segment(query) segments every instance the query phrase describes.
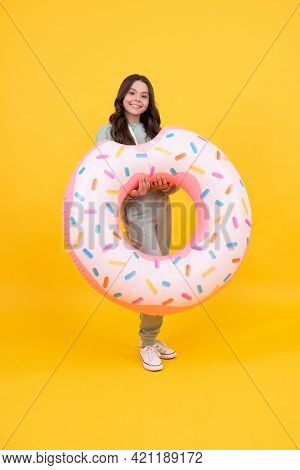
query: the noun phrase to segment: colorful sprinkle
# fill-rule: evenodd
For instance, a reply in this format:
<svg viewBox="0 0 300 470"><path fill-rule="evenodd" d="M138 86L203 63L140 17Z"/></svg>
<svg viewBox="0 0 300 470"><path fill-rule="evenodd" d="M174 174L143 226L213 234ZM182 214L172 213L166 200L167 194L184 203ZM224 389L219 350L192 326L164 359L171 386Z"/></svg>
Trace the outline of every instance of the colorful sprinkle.
<svg viewBox="0 0 300 470"><path fill-rule="evenodd" d="M219 178L223 178L225 176L223 174L216 172L212 172L212 176Z"/></svg>
<svg viewBox="0 0 300 470"><path fill-rule="evenodd" d="M187 154L186 153L182 153L180 154L176 156L175 155L175 159L176 161L181 159L187 156Z"/></svg>
<svg viewBox="0 0 300 470"><path fill-rule="evenodd" d="M192 165L191 165L190 169L202 174L205 174L205 170L199 168Z"/></svg>
<svg viewBox="0 0 300 470"><path fill-rule="evenodd" d="M153 176L155 172L155 168L153 165L150 170L150 176Z"/></svg>
<svg viewBox="0 0 300 470"><path fill-rule="evenodd" d="M170 133L165 136L168 138L170 138L174 136L176 134L172 133Z"/></svg>
<svg viewBox="0 0 300 470"><path fill-rule="evenodd" d="M101 227L100 225L96 225L95 227L95 231L96 233L100 233Z"/></svg>
<svg viewBox="0 0 300 470"><path fill-rule="evenodd" d="M215 203L217 205L220 207L222 207L224 205L220 200L216 200Z"/></svg>
<svg viewBox="0 0 300 470"><path fill-rule="evenodd" d="M138 259L141 257L137 254L139 253L133 252L134 256Z"/></svg>
<svg viewBox="0 0 300 470"><path fill-rule="evenodd" d="M232 190L233 186L231 183L226 190L225 192L226 194L230 194Z"/></svg>
<svg viewBox="0 0 300 470"><path fill-rule="evenodd" d="M72 225L76 224L76 221L74 217L70 216L70 221Z"/></svg>
<svg viewBox="0 0 300 470"><path fill-rule="evenodd" d="M231 274L230 272L224 279L223 282L226 282L228 280L226 279L230 279L228 278L232 275Z"/></svg>
<svg viewBox="0 0 300 470"><path fill-rule="evenodd" d="M239 244L236 242L229 242L231 243L227 243L226 246L229 248L233 248L237 246Z"/></svg>
<svg viewBox="0 0 300 470"><path fill-rule="evenodd" d="M125 148L123 145L122 147L119 147L121 148L117 151L116 156L117 157L119 157L121 155Z"/></svg>
<svg viewBox="0 0 300 470"><path fill-rule="evenodd" d="M210 250L209 252L209 256L210 255L212 259L216 259L216 255L215 255L214 251Z"/></svg>
<svg viewBox="0 0 300 470"><path fill-rule="evenodd" d="M152 292L153 294L157 294L157 290L156 289L152 283L149 279L146 279L146 283Z"/></svg>
<svg viewBox="0 0 300 470"><path fill-rule="evenodd" d="M92 270L95 275L95 276L99 276L99 273L97 269L95 268L92 269Z"/></svg>
<svg viewBox="0 0 300 470"><path fill-rule="evenodd" d="M245 221L249 226L250 227L251 227L251 223L250 222L246 217Z"/></svg>
<svg viewBox="0 0 300 470"><path fill-rule="evenodd" d="M109 155L107 154L100 154L95 157L98 159L102 159L109 158Z"/></svg>
<svg viewBox="0 0 300 470"><path fill-rule="evenodd" d="M192 300L192 298L189 294L185 293L180 294L182 295L182 297L188 300Z"/></svg>
<svg viewBox="0 0 300 470"><path fill-rule="evenodd" d="M233 263L237 263L240 262L241 258L233 258L232 261Z"/></svg>
<svg viewBox="0 0 300 470"><path fill-rule="evenodd" d="M127 264L125 262L117 260L108 260L108 263L113 265L117 265L124 266Z"/></svg>
<svg viewBox="0 0 300 470"><path fill-rule="evenodd" d="M198 284L197 287L198 292L201 293L203 292L203 290L200 284Z"/></svg>
<svg viewBox="0 0 300 470"><path fill-rule="evenodd" d="M236 216L232 217L233 224L235 228L238 228L238 221L236 217L234 217Z"/></svg>
<svg viewBox="0 0 300 470"><path fill-rule="evenodd" d="M214 232L210 238L209 242L212 243L213 243L217 236L218 235L217 232Z"/></svg>
<svg viewBox="0 0 300 470"><path fill-rule="evenodd" d="M115 178L115 175L110 171L106 169L104 169L104 173L108 176L113 179Z"/></svg>
<svg viewBox="0 0 300 470"><path fill-rule="evenodd" d="M110 211L110 212L114 213L114 210L110 203L109 204L107 201L106 206Z"/></svg>
<svg viewBox="0 0 300 470"><path fill-rule="evenodd" d="M80 232L79 233L76 240L73 245L74 248L77 247L78 244L83 235L83 232L82 231Z"/></svg>
<svg viewBox="0 0 300 470"><path fill-rule="evenodd" d="M162 285L165 287L170 287L171 283L167 281L162 281Z"/></svg>
<svg viewBox="0 0 300 470"><path fill-rule="evenodd" d="M94 177L92 184L92 190L96 190L97 185L97 181L99 181L95 178Z"/></svg>
<svg viewBox="0 0 300 470"><path fill-rule="evenodd" d="M201 193L200 198L200 199L204 199L210 191L208 188L206 189Z"/></svg>
<svg viewBox="0 0 300 470"><path fill-rule="evenodd" d="M220 157L220 152L221 151L217 150L216 155L217 160L220 160L221 156Z"/></svg>
<svg viewBox="0 0 300 470"><path fill-rule="evenodd" d="M244 207L246 214L248 214L248 210L245 202L243 198L241 198L242 203Z"/></svg>
<svg viewBox="0 0 300 470"><path fill-rule="evenodd" d="M173 264L177 264L181 258L179 255L178 257L177 257L174 259L172 261Z"/></svg>
<svg viewBox="0 0 300 470"><path fill-rule="evenodd" d="M82 167L79 171L79 174L82 174L84 172L85 168L86 167Z"/></svg>
<svg viewBox="0 0 300 470"><path fill-rule="evenodd" d="M213 266L207 270L206 271L202 273L202 277L205 277L209 274L215 270L215 266Z"/></svg>
<svg viewBox="0 0 300 470"><path fill-rule="evenodd" d="M133 301L132 302L133 304L137 304L143 301L143 297L139 297Z"/></svg>
<svg viewBox="0 0 300 470"><path fill-rule="evenodd" d="M125 280L129 280L130 279L134 276L136 275L136 271L134 270L132 271L126 275L125 276Z"/></svg>
<svg viewBox="0 0 300 470"><path fill-rule="evenodd" d="M125 167L124 170L126 176L130 176L130 171L128 167Z"/></svg>
<svg viewBox="0 0 300 470"><path fill-rule="evenodd" d="M244 188L244 185L241 179L240 182L243 188Z"/></svg>
<svg viewBox="0 0 300 470"><path fill-rule="evenodd" d="M196 145L192 142L190 142L190 145L194 153L197 153L197 149Z"/></svg>
<svg viewBox="0 0 300 470"><path fill-rule="evenodd" d="M116 293L112 295L115 297L119 297L123 294L121 293Z"/></svg>
<svg viewBox="0 0 300 470"><path fill-rule="evenodd" d="M191 271L191 267L190 264L187 264L186 267L186 276L189 276Z"/></svg>
<svg viewBox="0 0 300 470"><path fill-rule="evenodd" d="M96 214L97 212L96 210L92 209L85 209L83 212L83 213L88 214Z"/></svg>
<svg viewBox="0 0 300 470"><path fill-rule="evenodd" d="M74 193L76 194L74 194L76 198L80 200L80 201L84 201L85 198L77 192Z"/></svg>
<svg viewBox="0 0 300 470"><path fill-rule="evenodd" d="M168 150L164 148L160 147L155 147L155 150L162 152L168 155L171 155L171 151Z"/></svg>
<svg viewBox="0 0 300 470"><path fill-rule="evenodd" d="M103 283L103 288L107 288L107 287L109 283L109 277L107 276L105 276Z"/></svg>
<svg viewBox="0 0 300 470"><path fill-rule="evenodd" d="M174 168L170 168L170 172L171 174L176 175L177 173L177 172Z"/></svg>
<svg viewBox="0 0 300 470"><path fill-rule="evenodd" d="M113 244L111 243L106 245L105 245L102 250L103 252L108 250L112 248L113 246Z"/></svg>
<svg viewBox="0 0 300 470"><path fill-rule="evenodd" d="M175 300L172 298L171 298L167 299L167 300L162 302L162 305L167 305L173 302Z"/></svg>
<svg viewBox="0 0 300 470"><path fill-rule="evenodd" d="M93 259L93 254L87 249L85 248L82 250L84 254L86 254L87 257L91 259L92 257Z"/></svg>
<svg viewBox="0 0 300 470"><path fill-rule="evenodd" d="M147 154L145 153L137 153L136 156L138 158L147 158Z"/></svg>
<svg viewBox="0 0 300 470"><path fill-rule="evenodd" d="M157 270L160 266L160 261L157 259L156 258L154 262L155 264L155 268L157 268Z"/></svg>

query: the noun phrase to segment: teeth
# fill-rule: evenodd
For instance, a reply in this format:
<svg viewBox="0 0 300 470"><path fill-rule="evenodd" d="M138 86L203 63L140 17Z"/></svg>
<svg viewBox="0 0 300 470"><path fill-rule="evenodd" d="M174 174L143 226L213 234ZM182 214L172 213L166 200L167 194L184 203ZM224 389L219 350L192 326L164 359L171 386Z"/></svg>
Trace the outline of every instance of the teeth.
<svg viewBox="0 0 300 470"><path fill-rule="evenodd" d="M138 109L140 109L140 107L136 105L130 105Z"/></svg>

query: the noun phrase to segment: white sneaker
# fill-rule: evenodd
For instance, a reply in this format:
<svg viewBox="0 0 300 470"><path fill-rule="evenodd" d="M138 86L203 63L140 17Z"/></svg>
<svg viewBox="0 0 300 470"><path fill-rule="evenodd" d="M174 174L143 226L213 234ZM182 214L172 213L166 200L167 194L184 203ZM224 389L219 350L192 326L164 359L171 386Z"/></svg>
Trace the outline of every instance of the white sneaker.
<svg viewBox="0 0 300 470"><path fill-rule="evenodd" d="M154 346L157 350L159 354L159 356L163 359L171 359L177 356L177 354L175 350L171 348L168 347L164 342L157 340L156 341L154 345Z"/></svg>
<svg viewBox="0 0 300 470"><path fill-rule="evenodd" d="M153 346L147 346L143 348L140 345L140 357L142 361L144 368L151 371L155 371L163 369L163 365L160 359L159 353L158 353L157 349Z"/></svg>

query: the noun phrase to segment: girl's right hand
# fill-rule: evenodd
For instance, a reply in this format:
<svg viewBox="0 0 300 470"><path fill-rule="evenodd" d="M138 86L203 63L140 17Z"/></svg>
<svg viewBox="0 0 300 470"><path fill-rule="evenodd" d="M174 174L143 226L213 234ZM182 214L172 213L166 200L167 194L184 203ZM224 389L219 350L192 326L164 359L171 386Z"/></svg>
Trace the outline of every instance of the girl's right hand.
<svg viewBox="0 0 300 470"><path fill-rule="evenodd" d="M138 190L133 190L129 192L129 194L131 197L135 197L144 196L147 192L150 187L150 183L147 177L141 177L139 180L139 186Z"/></svg>

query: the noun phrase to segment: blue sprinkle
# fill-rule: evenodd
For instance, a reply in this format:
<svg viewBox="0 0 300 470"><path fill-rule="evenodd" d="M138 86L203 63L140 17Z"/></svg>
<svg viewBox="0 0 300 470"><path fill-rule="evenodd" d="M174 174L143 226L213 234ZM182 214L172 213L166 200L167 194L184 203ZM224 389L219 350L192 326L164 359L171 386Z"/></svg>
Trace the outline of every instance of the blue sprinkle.
<svg viewBox="0 0 300 470"><path fill-rule="evenodd" d="M87 256L89 258L93 258L93 254L88 250L85 248L84 247L83 251Z"/></svg>
<svg viewBox="0 0 300 470"><path fill-rule="evenodd" d="M236 247L238 244L237 242L230 242L232 243L227 243L227 247L230 248Z"/></svg>
<svg viewBox="0 0 300 470"><path fill-rule="evenodd" d="M215 259L216 257L215 253L211 250L210 249L209 253L212 259Z"/></svg>
<svg viewBox="0 0 300 470"><path fill-rule="evenodd" d="M166 287L169 287L171 285L170 282L166 281L162 281L162 285Z"/></svg>
<svg viewBox="0 0 300 470"><path fill-rule="evenodd" d="M71 216L70 218L71 224L74 224L72 225L76 224L76 222L74 218L74 217Z"/></svg>
<svg viewBox="0 0 300 470"><path fill-rule="evenodd" d="M83 172L85 169L85 167L82 167L79 172L79 174L83 173Z"/></svg>
<svg viewBox="0 0 300 470"><path fill-rule="evenodd" d="M113 207L112 207L110 203L109 204L107 201L106 206L113 214L114 212Z"/></svg>
<svg viewBox="0 0 300 470"><path fill-rule="evenodd" d="M166 137L169 138L173 137L175 134L173 133L169 133L171 134L167 134Z"/></svg>
<svg viewBox="0 0 300 470"><path fill-rule="evenodd" d="M116 293L112 295L115 297L119 297L123 294L119 293Z"/></svg>
<svg viewBox="0 0 300 470"><path fill-rule="evenodd" d="M170 168L170 172L174 175L178 174L177 173L177 172L174 168Z"/></svg>
<svg viewBox="0 0 300 470"><path fill-rule="evenodd" d="M93 268L93 274L94 272L95 276L99 276L99 273L97 269L95 268Z"/></svg>
<svg viewBox="0 0 300 470"><path fill-rule="evenodd" d="M220 207L224 205L220 200L216 200L215 202L219 207L220 205Z"/></svg>
<svg viewBox="0 0 300 470"><path fill-rule="evenodd" d="M224 278L223 282L226 282L227 280L231 275L231 273L230 273Z"/></svg>
<svg viewBox="0 0 300 470"><path fill-rule="evenodd" d="M100 233L101 227L100 225L96 225L95 227L95 231L96 233Z"/></svg>
<svg viewBox="0 0 300 470"><path fill-rule="evenodd" d="M190 144L194 153L197 153L197 149L196 145L192 142L190 142Z"/></svg>
<svg viewBox="0 0 300 470"><path fill-rule="evenodd" d="M141 257L135 252L133 252L135 257L138 259Z"/></svg>
<svg viewBox="0 0 300 470"><path fill-rule="evenodd" d="M198 292L201 293L203 292L203 290L200 284L198 285L197 286Z"/></svg>
<svg viewBox="0 0 300 470"><path fill-rule="evenodd" d="M136 275L136 271L132 271L125 276L125 280L129 280L130 279L134 276Z"/></svg>
<svg viewBox="0 0 300 470"><path fill-rule="evenodd" d="M75 197L77 197L80 201L84 201L84 197L77 192L75 192Z"/></svg>
<svg viewBox="0 0 300 470"><path fill-rule="evenodd" d="M178 262L181 258L179 255L178 257L177 257L173 260L172 261L173 264L177 264Z"/></svg>
<svg viewBox="0 0 300 470"><path fill-rule="evenodd" d="M128 176L130 176L130 172L128 167L125 167L124 172L125 170L125 175Z"/></svg>
<svg viewBox="0 0 300 470"><path fill-rule="evenodd" d="M200 196L201 199L204 199L210 191L208 188L204 190Z"/></svg>
<svg viewBox="0 0 300 470"><path fill-rule="evenodd" d="M244 185L242 181L240 180L241 185L244 187Z"/></svg>
<svg viewBox="0 0 300 470"><path fill-rule="evenodd" d="M136 157L139 158L147 158L147 154L146 153L142 153L140 154L136 154Z"/></svg>

